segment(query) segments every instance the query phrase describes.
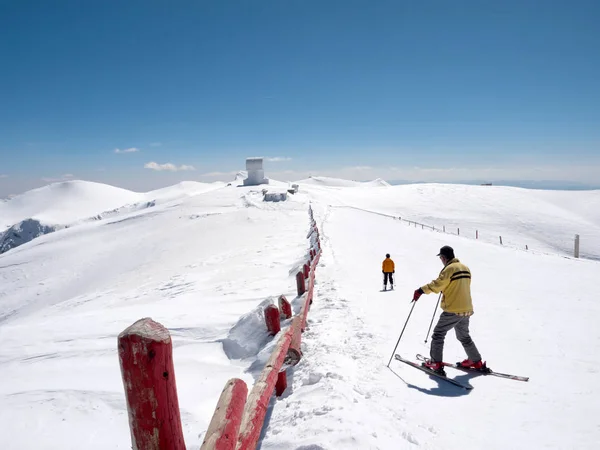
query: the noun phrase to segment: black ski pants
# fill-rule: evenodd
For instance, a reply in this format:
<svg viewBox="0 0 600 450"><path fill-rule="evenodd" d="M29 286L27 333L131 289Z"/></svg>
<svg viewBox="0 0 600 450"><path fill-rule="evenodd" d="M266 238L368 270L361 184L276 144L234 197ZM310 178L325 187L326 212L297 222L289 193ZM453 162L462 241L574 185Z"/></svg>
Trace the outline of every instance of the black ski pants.
<svg viewBox="0 0 600 450"><path fill-rule="evenodd" d="M384 285L387 285L389 278L390 285L392 285L394 284L393 277L393 273L391 272L384 272Z"/></svg>

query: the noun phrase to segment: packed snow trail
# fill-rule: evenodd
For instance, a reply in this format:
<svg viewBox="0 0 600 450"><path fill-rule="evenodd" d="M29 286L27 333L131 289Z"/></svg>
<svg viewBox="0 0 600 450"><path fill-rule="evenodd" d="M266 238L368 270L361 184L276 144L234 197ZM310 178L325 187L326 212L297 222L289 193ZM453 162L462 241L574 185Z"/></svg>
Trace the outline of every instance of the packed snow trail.
<svg viewBox="0 0 600 450"><path fill-rule="evenodd" d="M597 262L571 260L554 256L534 255L462 238L412 228L388 218L349 209L331 208L321 214L323 254L318 272L315 299L309 315L309 329L303 337L304 358L295 369L286 398L275 402L262 449L330 448L375 449L423 448L440 449L489 448L597 448L599 436L596 419L600 413L600 398L596 388L600 364L595 357L600 349L600 333L595 326L600 308L590 288L598 278L600 266ZM436 277L442 267L436 254L445 243L454 246L458 257L472 269L475 312L471 327L472 336L491 369L531 376L528 383L461 373L448 373L451 377L475 386L468 392L395 361L385 368L409 311L413 290ZM414 359L416 353L428 354L429 345L423 343L437 297L430 294L419 299L397 352ZM388 251L396 263L396 290L381 293L381 262ZM464 359L464 351L451 331L446 338L445 359L452 362Z"/></svg>

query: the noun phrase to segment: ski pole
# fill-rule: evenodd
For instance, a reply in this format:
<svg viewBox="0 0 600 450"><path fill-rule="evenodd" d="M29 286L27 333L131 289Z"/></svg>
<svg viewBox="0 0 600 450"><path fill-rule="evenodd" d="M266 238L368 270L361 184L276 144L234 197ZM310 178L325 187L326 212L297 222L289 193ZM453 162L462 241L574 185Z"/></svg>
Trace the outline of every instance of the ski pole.
<svg viewBox="0 0 600 450"><path fill-rule="evenodd" d="M433 313L432 318L429 329L427 333L426 338L424 342L427 343L427 342L432 325L434 320L435 314L437 310L441 297L442 293L440 291L440 294L438 298L438 301L435 308Z"/></svg>
<svg viewBox="0 0 600 450"><path fill-rule="evenodd" d="M389 369L389 366L395 353L400 341L406 327L409 319L416 304L417 303L413 300L412 302L413 304L403 328L399 338L393 351L387 366Z"/></svg>

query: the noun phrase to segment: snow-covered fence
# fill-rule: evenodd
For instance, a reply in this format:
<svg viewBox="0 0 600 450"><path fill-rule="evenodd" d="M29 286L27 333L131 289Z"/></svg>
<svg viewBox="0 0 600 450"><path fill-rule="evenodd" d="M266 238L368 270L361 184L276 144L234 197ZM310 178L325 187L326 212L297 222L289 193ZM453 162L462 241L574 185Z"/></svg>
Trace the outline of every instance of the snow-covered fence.
<svg viewBox="0 0 600 450"><path fill-rule="evenodd" d="M288 319L291 315L291 307L283 295L279 297L279 310L274 304L265 308L265 318L269 331L279 338L270 357L246 399L240 399L244 389L238 386L237 395L233 395L232 383L246 387L245 383L238 379L229 380L221 396L200 450L255 450L260 436L269 402L274 392L277 396L281 396L287 387L286 371L281 369L285 361L289 365L296 365L302 357L301 346L301 336L306 326L307 316L313 297L315 281L315 271L319 261L321 252L319 232L313 216L312 208L309 208L311 230L306 239L310 239L309 260L304 266L296 275L298 295L302 304L300 312L292 319L291 324L285 331L277 330L280 326L280 315ZM239 414L242 407L244 414Z"/></svg>
<svg viewBox="0 0 600 450"><path fill-rule="evenodd" d="M287 387L286 371L281 369L285 361L290 365L296 365L302 356L300 348L302 333L305 329L308 311L313 300L316 267L320 258L321 249L319 233L311 208L309 208L311 223L309 261L298 274L297 280L302 279L302 293L298 293L302 306L300 312L292 319L291 324L285 331L281 331L280 316L288 320L292 315L291 305L282 294L278 300L279 308L271 304L264 313L269 333L279 337L272 354L249 394L247 385L243 380L236 378L228 380L222 392L200 450L254 450L260 436L269 402L274 392L280 397ZM124 330L118 337L119 359L126 400L133 449L164 450L186 450L183 434L174 372L171 335L165 327L149 318L139 320ZM307 268L308 288L304 275Z"/></svg>

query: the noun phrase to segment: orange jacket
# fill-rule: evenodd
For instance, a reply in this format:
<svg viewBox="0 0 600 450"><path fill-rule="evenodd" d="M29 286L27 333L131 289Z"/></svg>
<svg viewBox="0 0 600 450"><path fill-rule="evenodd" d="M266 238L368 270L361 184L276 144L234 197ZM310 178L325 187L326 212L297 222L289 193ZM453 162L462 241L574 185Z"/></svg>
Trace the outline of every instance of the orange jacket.
<svg viewBox="0 0 600 450"><path fill-rule="evenodd" d="M382 268L383 272L387 272L390 273L395 271L395 265L392 259L391 258L386 258L383 262L382 264Z"/></svg>

